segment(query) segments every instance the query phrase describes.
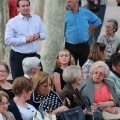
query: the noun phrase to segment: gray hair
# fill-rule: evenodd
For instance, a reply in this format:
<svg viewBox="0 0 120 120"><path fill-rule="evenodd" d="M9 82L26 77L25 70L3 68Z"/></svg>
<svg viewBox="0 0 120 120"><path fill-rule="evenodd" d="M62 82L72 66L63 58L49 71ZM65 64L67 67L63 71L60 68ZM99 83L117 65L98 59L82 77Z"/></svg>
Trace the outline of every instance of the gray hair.
<svg viewBox="0 0 120 120"><path fill-rule="evenodd" d="M76 65L72 65L68 66L68 67L64 69L63 74L63 78L66 83L71 84L77 82L75 81L79 79L82 78L81 71L80 72L80 67Z"/></svg>
<svg viewBox="0 0 120 120"><path fill-rule="evenodd" d="M113 19L111 19L106 22L112 22L113 24L113 28L115 29L114 32L117 32L118 28L118 24L117 20Z"/></svg>
<svg viewBox="0 0 120 120"><path fill-rule="evenodd" d="M108 66L105 62L101 61L98 61L94 63L93 64L90 69L90 73L93 74L94 70L99 67L103 67L105 70L105 76L108 77L110 71Z"/></svg>
<svg viewBox="0 0 120 120"><path fill-rule="evenodd" d="M40 59L36 57L27 57L23 59L22 64L23 69L24 73L30 73L31 71L31 69L33 69L37 67L37 65L41 64L40 63Z"/></svg>

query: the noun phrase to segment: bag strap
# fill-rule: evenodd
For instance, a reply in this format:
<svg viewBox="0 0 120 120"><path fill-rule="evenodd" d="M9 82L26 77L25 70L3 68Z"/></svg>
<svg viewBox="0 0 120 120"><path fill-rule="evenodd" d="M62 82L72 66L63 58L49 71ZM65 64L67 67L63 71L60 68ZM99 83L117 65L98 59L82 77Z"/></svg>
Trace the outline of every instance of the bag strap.
<svg viewBox="0 0 120 120"><path fill-rule="evenodd" d="M86 107L89 112L91 112L92 111L90 105L91 107L91 104L89 98L86 96L83 97L85 107Z"/></svg>

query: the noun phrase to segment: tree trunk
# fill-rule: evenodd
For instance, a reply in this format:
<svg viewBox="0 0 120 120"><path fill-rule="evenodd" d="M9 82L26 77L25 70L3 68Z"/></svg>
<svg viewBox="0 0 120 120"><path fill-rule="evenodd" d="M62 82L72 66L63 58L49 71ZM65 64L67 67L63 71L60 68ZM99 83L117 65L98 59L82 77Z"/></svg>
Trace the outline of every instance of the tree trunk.
<svg viewBox="0 0 120 120"><path fill-rule="evenodd" d="M64 24L66 8L65 5L65 0L45 0L45 4L44 6L45 10L44 17L44 24L46 29L47 35L47 36L46 40L42 42L41 48L41 52L42 62L44 70L45 71L51 74L53 73L53 64L55 60L55 57L59 50L60 52L61 48L62 50L64 46Z"/></svg>
<svg viewBox="0 0 120 120"><path fill-rule="evenodd" d="M7 22L9 18L9 16L8 12L9 14L8 9L8 0L0 0L0 61L10 62L9 61L9 56L10 46L6 46L4 42L5 27Z"/></svg>

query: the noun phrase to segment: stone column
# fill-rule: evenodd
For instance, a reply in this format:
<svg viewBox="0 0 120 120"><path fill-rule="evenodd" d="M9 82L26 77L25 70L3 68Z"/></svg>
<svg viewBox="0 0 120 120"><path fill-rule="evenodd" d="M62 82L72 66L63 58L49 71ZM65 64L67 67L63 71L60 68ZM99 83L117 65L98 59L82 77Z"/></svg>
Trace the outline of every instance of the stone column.
<svg viewBox="0 0 120 120"><path fill-rule="evenodd" d="M9 56L10 46L6 46L4 43L4 39L5 29L6 24L9 18L8 5L8 0L0 0L0 61L10 62L9 61Z"/></svg>
<svg viewBox="0 0 120 120"><path fill-rule="evenodd" d="M63 49L64 47L64 31L65 11L66 13L65 4L65 0L45 0L45 4L44 6L45 10L44 17L44 24L46 29L47 35L47 37L45 41L42 41L41 50L42 62L44 70L45 71L51 74L53 73L53 64L55 60L56 55L60 49Z"/></svg>

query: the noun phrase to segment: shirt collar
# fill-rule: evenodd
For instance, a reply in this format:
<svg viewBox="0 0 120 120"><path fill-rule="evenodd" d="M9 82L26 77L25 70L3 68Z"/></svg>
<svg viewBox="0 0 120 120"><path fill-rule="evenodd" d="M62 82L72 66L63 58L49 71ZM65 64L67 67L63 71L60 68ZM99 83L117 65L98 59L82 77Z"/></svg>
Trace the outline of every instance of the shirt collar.
<svg viewBox="0 0 120 120"><path fill-rule="evenodd" d="M20 13L18 14L21 19L22 19L26 18ZM32 16L32 14L30 14L30 19Z"/></svg>
<svg viewBox="0 0 120 120"><path fill-rule="evenodd" d="M112 69L111 70L114 74L120 78L120 76L117 72Z"/></svg>
<svg viewBox="0 0 120 120"><path fill-rule="evenodd" d="M77 13L73 13L72 10L71 11L70 9L71 13L76 14L80 11L80 7L79 6Z"/></svg>

